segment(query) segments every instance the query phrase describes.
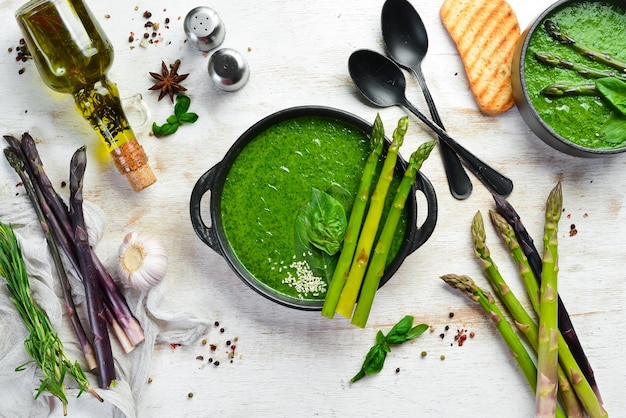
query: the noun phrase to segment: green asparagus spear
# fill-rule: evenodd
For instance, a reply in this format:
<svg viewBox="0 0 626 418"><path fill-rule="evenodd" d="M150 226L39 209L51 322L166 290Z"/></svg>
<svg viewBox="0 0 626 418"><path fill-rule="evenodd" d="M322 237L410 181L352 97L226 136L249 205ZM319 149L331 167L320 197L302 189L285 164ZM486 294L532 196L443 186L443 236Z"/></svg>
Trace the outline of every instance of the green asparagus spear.
<svg viewBox="0 0 626 418"><path fill-rule="evenodd" d="M379 114L377 114L372 128L371 137L372 149L365 164L358 190L351 212L339 259L335 268L324 302L321 313L325 317L332 318L349 273L350 267L357 243L366 207L370 197L370 189L383 148L384 140L384 129L382 121Z"/></svg>
<svg viewBox="0 0 626 418"><path fill-rule="evenodd" d="M600 70L581 64L566 60L557 54L551 53L535 52L535 56L537 60L549 66L572 70L576 72L583 77L594 79L608 77L613 77L626 82L626 76L625 76L612 70Z"/></svg>
<svg viewBox="0 0 626 418"><path fill-rule="evenodd" d="M538 330L537 325L517 298L503 278L491 257L489 249L486 243L486 236L483 219L481 213L477 212L472 222L471 230L474 246L474 252L480 261L488 279L498 299L503 302L507 309L511 314L518 328L524 335L536 353L538 345ZM583 413L579 403L570 385L564 370L559 365L558 372L559 381L568 384L559 386L559 392L568 416L571 417L578 416L582 417ZM536 282L533 277L532 283L536 286Z"/></svg>
<svg viewBox="0 0 626 418"><path fill-rule="evenodd" d="M67 415L67 399L64 381L66 374L70 374L77 382L81 393L88 390L97 399L102 401L101 397L92 389L83 370L77 361L72 363L66 353L61 342L48 317L32 298L29 280L24 260L21 246L12 228L0 222L0 276L4 277L11 296L11 300L19 313L30 336L24 341L24 346L27 353L37 365L43 374L40 385L35 396L38 397L42 392L47 391L60 400L63 405L64 414ZM16 372L24 369L24 365L17 368Z"/></svg>
<svg viewBox="0 0 626 418"><path fill-rule="evenodd" d="M595 83L578 83L565 81L563 82L555 82L543 88L539 93L543 95L549 97L583 96L600 96L600 92L597 88Z"/></svg>
<svg viewBox="0 0 626 418"><path fill-rule="evenodd" d="M549 35L555 40L560 43L568 46L590 60L595 61L616 69L622 72L626 72L626 62L621 61L613 57L609 54L578 43L577 41L568 35L566 31L562 29L552 20L549 19L544 22L544 27Z"/></svg>
<svg viewBox="0 0 626 418"><path fill-rule="evenodd" d="M450 274L441 277L442 280L452 287L457 289L464 293L471 299L479 304L491 318L506 344L513 354L529 384L534 393L536 389L537 381L537 370L531 357L515 331L507 321L490 293L481 289L475 283L470 277Z"/></svg>
<svg viewBox="0 0 626 418"><path fill-rule="evenodd" d="M385 221L381 234L378 240L363 283L351 323L362 328L366 325L375 295L384 272L386 262L396 229L405 206L406 200L415 181L417 173L437 143L437 141L429 141L422 144L411 156L402 180L394 197L393 203Z"/></svg>
<svg viewBox="0 0 626 418"><path fill-rule="evenodd" d="M590 417L607 417L608 415L600 402L588 380L582 371L570 348L561 333L559 333L559 362L563 371L566 375L567 383L559 376L559 390L566 384L571 384L578 398ZM490 211L491 218L517 264L533 308L538 315L539 311L539 287L531 270L528 260L521 248L513 229L507 222L505 218L496 212ZM571 410L566 407L569 415Z"/></svg>
<svg viewBox="0 0 626 418"><path fill-rule="evenodd" d="M504 217L509 225L513 228L514 234L517 239L522 251L527 258L528 263L537 283L541 282L542 261L541 257L531 237L523 224L519 215L511 204L504 198L498 195L493 194L497 212ZM585 353L576 332L568 312L560 296L559 295L558 300L559 327L563 337L573 356L576 362L580 367L601 404L602 400L593 370ZM538 304L538 285L537 291L533 292ZM538 307L535 311L539 312Z"/></svg>
<svg viewBox="0 0 626 418"><path fill-rule="evenodd" d="M557 374L558 358L558 312L557 297L558 293L557 286L558 264L558 223L560 219L562 210L562 191L560 181L549 194L546 205L543 244L543 259L539 306L539 331L537 372L536 417L553 417L556 409L558 380Z"/></svg>
<svg viewBox="0 0 626 418"><path fill-rule="evenodd" d="M370 257L371 250L377 233L386 197L394 172L399 150L404 140L404 136L408 128L408 117L404 116L398 121L398 125L393 134L393 140L388 148L384 163L376 186L371 197L371 201L362 230L360 234L348 277L337 306L336 312L347 318L351 317L361 286Z"/></svg>

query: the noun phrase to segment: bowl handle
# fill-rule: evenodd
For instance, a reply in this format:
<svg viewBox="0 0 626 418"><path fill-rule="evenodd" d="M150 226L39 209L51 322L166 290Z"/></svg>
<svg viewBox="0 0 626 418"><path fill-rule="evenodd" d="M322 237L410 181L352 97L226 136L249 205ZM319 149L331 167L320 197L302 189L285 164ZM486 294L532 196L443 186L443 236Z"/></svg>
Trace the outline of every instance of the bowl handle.
<svg viewBox="0 0 626 418"><path fill-rule="evenodd" d="M210 169L201 176L196 183L191 193L190 208L190 215L193 228L199 238L207 245L219 254L222 254L218 241L216 233L213 225L207 226L203 220L201 214L201 200L206 193L213 189L215 176L218 171L220 164L217 164Z"/></svg>
<svg viewBox="0 0 626 418"><path fill-rule="evenodd" d="M415 182L415 188L420 191L425 195L427 204L427 214L426 218L421 226L417 227L409 239L408 250L407 254L411 254L424 244L432 234L435 228L437 221L438 207L436 195L433 185L421 172L418 172Z"/></svg>

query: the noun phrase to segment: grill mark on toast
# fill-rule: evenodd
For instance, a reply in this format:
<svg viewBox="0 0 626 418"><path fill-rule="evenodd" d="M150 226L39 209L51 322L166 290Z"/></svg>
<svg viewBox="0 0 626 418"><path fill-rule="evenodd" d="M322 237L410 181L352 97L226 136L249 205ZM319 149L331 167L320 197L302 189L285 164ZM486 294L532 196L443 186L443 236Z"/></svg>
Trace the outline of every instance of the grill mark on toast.
<svg viewBox="0 0 626 418"><path fill-rule="evenodd" d="M491 114L502 113L513 105L512 93L510 83L510 63L515 46L520 35L519 24L513 10L505 0L444 0L440 12L442 22L452 38L462 59L472 92L481 111Z"/></svg>

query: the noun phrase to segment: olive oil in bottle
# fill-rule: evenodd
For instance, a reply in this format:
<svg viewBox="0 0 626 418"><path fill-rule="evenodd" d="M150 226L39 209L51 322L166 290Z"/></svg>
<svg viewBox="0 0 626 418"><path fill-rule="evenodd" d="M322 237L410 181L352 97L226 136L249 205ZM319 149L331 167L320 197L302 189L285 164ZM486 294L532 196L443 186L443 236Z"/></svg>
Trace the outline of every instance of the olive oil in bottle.
<svg viewBox="0 0 626 418"><path fill-rule="evenodd" d="M114 52L110 42L83 0L31 0L16 11L16 18L40 75L45 84L53 90L73 95L76 109L94 129L112 156L117 168L128 180L136 192L154 183L156 179L149 165L145 154L124 114L117 87L107 79L106 74L113 62Z"/></svg>

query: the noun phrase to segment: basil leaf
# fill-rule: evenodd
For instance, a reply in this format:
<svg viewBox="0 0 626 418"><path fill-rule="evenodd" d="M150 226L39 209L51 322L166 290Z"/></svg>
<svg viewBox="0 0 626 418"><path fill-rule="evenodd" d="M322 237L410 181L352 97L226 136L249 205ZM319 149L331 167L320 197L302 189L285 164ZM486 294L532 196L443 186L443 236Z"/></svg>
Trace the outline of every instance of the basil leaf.
<svg viewBox="0 0 626 418"><path fill-rule="evenodd" d="M341 249L341 245L347 229L347 219L345 211L341 203L328 194L313 187L309 205L307 206L306 215L309 219L310 227L308 234L311 244L330 255L334 255Z"/></svg>
<svg viewBox="0 0 626 418"><path fill-rule="evenodd" d="M178 128L178 123L173 124L169 123L166 123L160 126L153 122L152 129L152 130L155 135L155 136L160 137L170 135L176 132Z"/></svg>
<svg viewBox="0 0 626 418"><path fill-rule="evenodd" d="M301 255L308 264L314 274L325 279L328 285L330 283L335 268L338 261L338 254L331 256L315 247L310 242L309 236L310 224L309 219L306 215L307 204L299 211L294 223L294 244L295 254Z"/></svg>
<svg viewBox="0 0 626 418"><path fill-rule="evenodd" d="M371 348L367 354L363 364L360 371L350 380L351 384L359 380L363 377L379 373L383 368L387 353L388 352L382 344L376 344Z"/></svg>
<svg viewBox="0 0 626 418"><path fill-rule="evenodd" d="M406 336L408 341L416 338L425 332L430 327L426 324L420 324L410 329Z"/></svg>
<svg viewBox="0 0 626 418"><path fill-rule="evenodd" d="M612 113L602 127L601 132L601 137L604 141L609 143L618 145L624 143L626 140L626 116L618 112L612 112Z"/></svg>
<svg viewBox="0 0 626 418"><path fill-rule="evenodd" d="M381 344L385 343L385 337L381 330L379 330L376 335L376 344L382 345Z"/></svg>
<svg viewBox="0 0 626 418"><path fill-rule="evenodd" d="M178 121L182 123L193 123L197 121L198 117L199 116L195 113L191 113L187 112L188 113L182 113L184 114L178 116Z"/></svg>
<svg viewBox="0 0 626 418"><path fill-rule="evenodd" d="M338 201L342 206L346 214L350 214L354 201L354 197L351 193L338 183L332 182L326 191L329 195Z"/></svg>
<svg viewBox="0 0 626 418"><path fill-rule="evenodd" d="M180 117L182 115L187 112L190 106L190 98L187 96L180 94L176 96L176 102L174 108L174 113L175 115Z"/></svg>
<svg viewBox="0 0 626 418"><path fill-rule="evenodd" d="M407 315L398 322L389 332L385 338L385 341L390 344L399 344L405 342L407 339L407 335L411 329L414 320L413 316Z"/></svg>
<svg viewBox="0 0 626 418"><path fill-rule="evenodd" d="M170 124L178 124L179 122L178 117L175 115L170 115L166 120L167 123Z"/></svg>

